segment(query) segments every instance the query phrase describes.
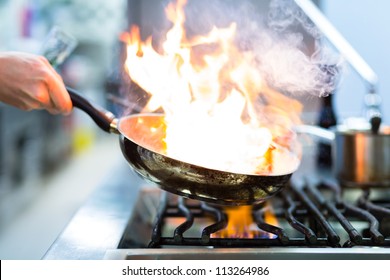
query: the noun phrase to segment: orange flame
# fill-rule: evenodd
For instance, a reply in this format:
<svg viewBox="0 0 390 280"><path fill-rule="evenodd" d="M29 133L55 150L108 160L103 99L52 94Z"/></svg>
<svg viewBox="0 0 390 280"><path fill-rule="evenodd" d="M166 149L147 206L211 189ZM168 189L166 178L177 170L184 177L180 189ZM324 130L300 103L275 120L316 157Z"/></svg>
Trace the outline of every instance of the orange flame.
<svg viewBox="0 0 390 280"><path fill-rule="evenodd" d="M130 34L122 36L127 45L126 69L131 79L151 96L143 111L150 112L163 109L166 123L165 151L168 156L187 162L214 169L247 174L282 174L294 172L299 163L297 156L291 152L294 136L290 129L292 123L300 121L297 117L303 108L298 102L269 88L259 73L254 52L240 49L235 45L237 26L234 22L224 29L215 27L205 36L196 36L188 40L184 26L185 18L184 7L187 0L179 0L175 3L170 3L166 9L167 18L174 24L167 33L165 41L162 45L162 52L157 52L152 46L152 39L141 42L138 28L133 27ZM261 105L258 101L260 96L265 103Z"/></svg>
<svg viewBox="0 0 390 280"><path fill-rule="evenodd" d="M224 210L227 215L228 223L225 229L222 230L211 235L214 238L260 238L264 236L269 236L267 237L272 238L275 236L273 234L265 232L259 229L255 222L253 218L252 210L252 206L241 206L237 207L225 207ZM274 212L271 204L267 202L265 206L264 216L263 218L265 223L275 226L278 226L279 222Z"/></svg>
<svg viewBox="0 0 390 280"><path fill-rule="evenodd" d="M252 218L252 210L251 206L241 206L235 207L225 208L225 212L228 217L228 223L227 228L213 235L217 237L226 238L252 238L256 237L256 233L258 233L258 229Z"/></svg>

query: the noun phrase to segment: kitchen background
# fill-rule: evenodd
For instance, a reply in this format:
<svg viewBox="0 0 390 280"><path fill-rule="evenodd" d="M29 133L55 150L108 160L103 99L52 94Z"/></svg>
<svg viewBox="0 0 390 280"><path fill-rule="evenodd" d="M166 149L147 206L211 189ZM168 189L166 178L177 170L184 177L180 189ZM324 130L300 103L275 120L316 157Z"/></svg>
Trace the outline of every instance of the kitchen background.
<svg viewBox="0 0 390 280"><path fill-rule="evenodd" d="M42 111L24 112L0 103L0 258L40 259L74 213L102 181L109 179L118 164L123 164L116 137L101 133L87 116L76 110L68 117L54 116ZM121 32L127 29L129 22L142 25L145 33L152 33L161 19L165 1L157 0L138 1L134 0L89 1L73 0L0 0L0 51L12 50L38 53L47 33L53 25L57 25L78 39L78 47L61 69L65 82L81 91L90 99L104 107L113 108L112 100L119 76L121 49L118 39ZM390 95L390 80L386 78L389 72L388 47L390 43L388 11L390 3L383 0L370 1L356 0L353 4L346 1L321 0L315 1L330 20L375 71L379 77L379 93L383 100L382 109L384 123L390 123ZM333 98L335 111L339 120L348 117L362 116L364 109L364 95L367 89L361 78L348 67ZM315 116L318 112L318 98L305 99L306 113ZM268 1L252 0L253 4L260 10L268 6ZM225 1L228 6L235 1Z"/></svg>

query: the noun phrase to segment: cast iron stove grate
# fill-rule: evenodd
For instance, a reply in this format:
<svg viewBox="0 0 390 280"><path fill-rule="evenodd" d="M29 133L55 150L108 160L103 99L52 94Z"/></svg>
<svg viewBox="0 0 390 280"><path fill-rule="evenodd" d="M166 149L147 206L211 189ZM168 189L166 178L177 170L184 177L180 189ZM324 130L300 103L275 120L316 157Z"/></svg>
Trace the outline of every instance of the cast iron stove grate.
<svg viewBox="0 0 390 280"><path fill-rule="evenodd" d="M318 247L340 247L371 246L390 247L390 200L382 200L380 194L376 200L376 190L365 189L359 190L348 190L342 188L336 183L331 182L311 183L307 181L291 183L289 187L277 195L264 205L253 206L251 210L252 218L257 228L257 234L253 237L215 237L228 226L228 217L223 207L180 197L162 191L160 202L151 232L151 238L147 247L154 248L177 246L202 246L219 248L224 247ZM267 211L272 211L272 215L276 216L277 223L271 224L264 219ZM118 248L127 248L130 241L123 238ZM353 195L349 195L351 191Z"/></svg>

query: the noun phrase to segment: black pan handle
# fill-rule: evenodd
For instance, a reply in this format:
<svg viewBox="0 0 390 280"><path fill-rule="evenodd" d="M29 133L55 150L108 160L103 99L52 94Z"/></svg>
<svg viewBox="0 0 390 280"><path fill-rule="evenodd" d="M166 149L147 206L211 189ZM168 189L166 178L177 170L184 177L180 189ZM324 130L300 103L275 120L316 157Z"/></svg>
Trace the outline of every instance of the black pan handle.
<svg viewBox="0 0 390 280"><path fill-rule="evenodd" d="M112 133L118 133L116 126L117 120L115 116L110 112L102 108L98 108L98 107L91 104L88 100L81 96L81 94L75 90L67 86L66 88L69 94L74 107L76 107L82 110L89 115L100 128L106 132Z"/></svg>

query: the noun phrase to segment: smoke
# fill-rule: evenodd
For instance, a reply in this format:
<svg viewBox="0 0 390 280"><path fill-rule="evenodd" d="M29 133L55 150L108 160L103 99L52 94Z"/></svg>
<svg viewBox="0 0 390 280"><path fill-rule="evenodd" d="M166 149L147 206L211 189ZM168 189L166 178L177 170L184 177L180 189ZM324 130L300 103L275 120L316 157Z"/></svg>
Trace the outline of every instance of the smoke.
<svg viewBox="0 0 390 280"><path fill-rule="evenodd" d="M326 45L321 33L296 4L291 0L251 1L193 1L189 0L186 7L186 27L188 35L206 33L214 26L226 26L233 21L237 23L237 44L241 49L251 51L256 54L256 60L252 62L259 69L259 73L266 81L268 85L286 94L297 96L308 95L325 96L333 92L338 83L340 74L343 69L343 62L340 56L333 51L330 47Z"/></svg>
<svg viewBox="0 0 390 280"><path fill-rule="evenodd" d="M306 93L319 96L325 96L333 92L337 85L339 76L343 69L343 59L325 44L325 40L318 29L292 0L271 0L267 21L269 32L265 33L272 37L272 46L267 47L258 52L262 67L262 71L267 74L267 78L272 85L284 91L297 94L302 94Z"/></svg>
<svg viewBox="0 0 390 280"><path fill-rule="evenodd" d="M309 56L303 52L300 48L302 44L302 37L298 34L294 34L272 42L272 47L263 46L259 46L256 52L259 63L260 70L265 77L269 85L285 93L297 95L309 94L319 96L325 96L333 92L337 84L339 72L341 68L341 60L326 48L324 47L319 48L318 44L315 45L315 49L313 54Z"/></svg>

